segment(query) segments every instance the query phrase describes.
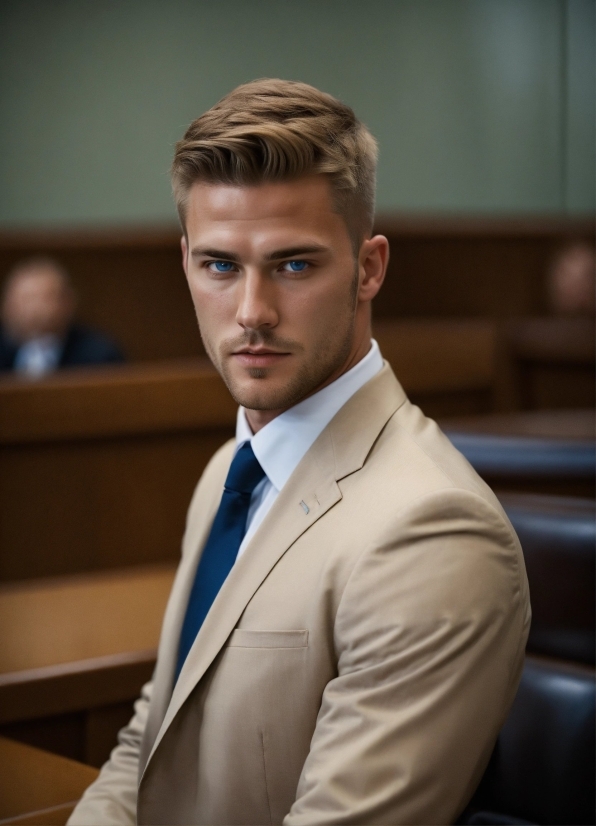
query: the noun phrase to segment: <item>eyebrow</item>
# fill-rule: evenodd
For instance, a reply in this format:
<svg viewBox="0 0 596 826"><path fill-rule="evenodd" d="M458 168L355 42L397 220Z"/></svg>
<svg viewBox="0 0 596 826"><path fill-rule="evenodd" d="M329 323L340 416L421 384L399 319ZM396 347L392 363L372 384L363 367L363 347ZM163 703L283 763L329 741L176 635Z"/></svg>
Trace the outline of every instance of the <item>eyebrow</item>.
<svg viewBox="0 0 596 826"><path fill-rule="evenodd" d="M275 250L265 256L265 261L273 261L283 259L291 258L302 255L308 254L328 252L328 248L324 246L315 244L306 245ZM194 248L191 252L192 257L205 257L239 263L240 259L236 253L229 251L210 248Z"/></svg>
<svg viewBox="0 0 596 826"><path fill-rule="evenodd" d="M239 263L239 257L234 253L229 251L213 249L214 248L194 248L191 252L191 257L206 257L234 262L235 263Z"/></svg>
<svg viewBox="0 0 596 826"><path fill-rule="evenodd" d="M276 250L269 253L265 256L265 261L272 261L282 259L291 258L302 255L309 254L326 252L328 251L327 247L321 245L313 244L311 245L307 245Z"/></svg>

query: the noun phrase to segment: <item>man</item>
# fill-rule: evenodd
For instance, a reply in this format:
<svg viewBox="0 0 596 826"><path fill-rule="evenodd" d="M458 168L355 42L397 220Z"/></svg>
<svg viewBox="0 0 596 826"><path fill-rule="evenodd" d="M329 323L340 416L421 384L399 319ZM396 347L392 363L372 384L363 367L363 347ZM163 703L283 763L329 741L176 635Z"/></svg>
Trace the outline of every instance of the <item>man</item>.
<svg viewBox="0 0 596 826"><path fill-rule="evenodd" d="M183 227L183 262L206 349L240 407L236 438L217 453L203 474L191 503L180 566L165 617L155 673L109 761L73 813L70 824L140 823L145 824L422 824L452 822L467 803L485 767L519 680L529 620L528 592L520 546L495 497L433 423L411 404L371 339L370 306L384 279L389 247L385 237L372 235L376 150L373 138L348 107L305 84L266 79L239 87L191 125L177 149L173 166L174 191Z"/></svg>
<svg viewBox="0 0 596 826"><path fill-rule="evenodd" d="M547 287L550 307L556 314L572 316L594 316L596 309L595 281L596 277L596 257L594 247L585 242L577 241L569 244L562 248L555 257L549 269L547 280Z"/></svg>
<svg viewBox="0 0 596 826"><path fill-rule="evenodd" d="M0 329L0 371L11 371L34 378L43 376L60 367L121 362L123 357L117 345L104 335L74 323L76 299L65 270L55 261L49 258L34 258L18 263L9 275L5 286L2 304L2 325Z"/></svg>

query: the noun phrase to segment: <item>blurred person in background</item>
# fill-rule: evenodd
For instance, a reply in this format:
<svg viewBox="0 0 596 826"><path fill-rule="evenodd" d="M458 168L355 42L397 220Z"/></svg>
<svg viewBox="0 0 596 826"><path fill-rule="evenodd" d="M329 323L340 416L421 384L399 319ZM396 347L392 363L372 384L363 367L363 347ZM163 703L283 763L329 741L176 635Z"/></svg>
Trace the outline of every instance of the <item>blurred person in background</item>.
<svg viewBox="0 0 596 826"><path fill-rule="evenodd" d="M75 323L76 297L65 269L57 262L49 258L33 258L17 264L10 273L5 284L1 309L0 344L0 371L10 371L31 377L40 377L62 367L122 362L125 358L117 344L103 334Z"/></svg>
<svg viewBox="0 0 596 826"><path fill-rule="evenodd" d="M555 258L550 268L548 276L548 292L550 306L555 313L565 315L594 315L596 303L595 289L596 285L596 264L594 248L584 242L575 242L562 249Z"/></svg>

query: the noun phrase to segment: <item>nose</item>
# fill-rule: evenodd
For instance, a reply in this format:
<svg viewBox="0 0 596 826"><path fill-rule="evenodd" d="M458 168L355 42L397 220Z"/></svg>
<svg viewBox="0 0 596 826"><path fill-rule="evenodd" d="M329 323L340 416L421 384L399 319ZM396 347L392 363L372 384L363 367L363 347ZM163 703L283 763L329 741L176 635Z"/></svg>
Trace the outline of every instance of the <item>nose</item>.
<svg viewBox="0 0 596 826"><path fill-rule="evenodd" d="M237 323L247 331L260 329L264 327L273 328L278 324L279 318L275 298L275 288L271 280L264 275L256 271L247 271L244 278L240 280L238 286L239 292L236 319Z"/></svg>

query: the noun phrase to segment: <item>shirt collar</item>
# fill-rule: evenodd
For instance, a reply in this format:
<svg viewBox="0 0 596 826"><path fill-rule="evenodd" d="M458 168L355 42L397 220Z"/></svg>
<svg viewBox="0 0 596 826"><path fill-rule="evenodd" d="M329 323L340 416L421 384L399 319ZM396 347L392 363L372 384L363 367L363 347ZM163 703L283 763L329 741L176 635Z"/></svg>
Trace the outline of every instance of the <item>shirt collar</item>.
<svg viewBox="0 0 596 826"><path fill-rule="evenodd" d="M381 370L383 363L378 344L372 339L370 352L353 367L329 385L281 414L253 435L247 420L244 408L240 407L238 411L236 433L237 449L246 441L250 441L255 455L273 486L280 491L310 447L336 414L352 396Z"/></svg>

